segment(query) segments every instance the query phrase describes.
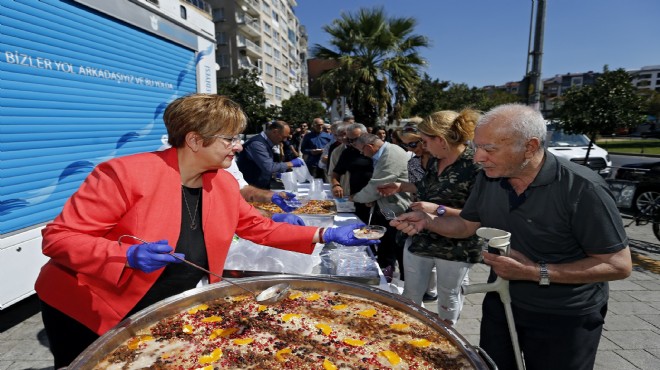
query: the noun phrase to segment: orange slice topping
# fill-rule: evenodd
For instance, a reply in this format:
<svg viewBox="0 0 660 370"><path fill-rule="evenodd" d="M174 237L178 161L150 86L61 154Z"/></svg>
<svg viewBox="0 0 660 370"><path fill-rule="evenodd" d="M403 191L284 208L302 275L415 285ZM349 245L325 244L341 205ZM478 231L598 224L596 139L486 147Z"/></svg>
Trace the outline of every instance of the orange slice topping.
<svg viewBox="0 0 660 370"><path fill-rule="evenodd" d="M283 314L282 320L285 322L287 322L293 319L294 318L298 318L302 315L298 314L285 314L284 316Z"/></svg>
<svg viewBox="0 0 660 370"><path fill-rule="evenodd" d="M219 329L213 330L212 334L210 335L209 339L212 340L218 337L225 338L229 337L229 336L239 330L237 329L239 328L228 328L224 329Z"/></svg>
<svg viewBox="0 0 660 370"><path fill-rule="evenodd" d="M302 293L300 292L295 292L291 294L290 294L288 298L292 300L294 300L301 297L302 295Z"/></svg>
<svg viewBox="0 0 660 370"><path fill-rule="evenodd" d="M199 363L204 364L208 364L216 362L219 360L223 353L221 349L219 348L214 349L209 355L204 355L199 358Z"/></svg>
<svg viewBox="0 0 660 370"><path fill-rule="evenodd" d="M321 298L320 294L314 293L305 298L308 301L315 301Z"/></svg>
<svg viewBox="0 0 660 370"><path fill-rule="evenodd" d="M358 312L358 314L364 317L373 317L377 312L375 309L371 308L372 309L368 309Z"/></svg>
<svg viewBox="0 0 660 370"><path fill-rule="evenodd" d="M286 360L287 359L283 356L286 354L290 354L292 351L289 347L277 351L275 356L278 361L281 362L285 362Z"/></svg>
<svg viewBox="0 0 660 370"><path fill-rule="evenodd" d="M348 306L345 304L338 304L331 307L335 310L343 310L347 308Z"/></svg>
<svg viewBox="0 0 660 370"><path fill-rule="evenodd" d="M322 334L328 335L332 332L332 328L327 324L323 323L319 323L314 326L319 329L324 333Z"/></svg>
<svg viewBox="0 0 660 370"><path fill-rule="evenodd" d="M252 338L244 338L242 339L234 339L233 342L234 344L239 345L246 345L251 343L255 340Z"/></svg>
<svg viewBox="0 0 660 370"><path fill-rule="evenodd" d="M327 359L325 359L323 363L323 368L326 370L337 370L338 368L331 362Z"/></svg>
<svg viewBox="0 0 660 370"><path fill-rule="evenodd" d="M203 319L200 321L207 323L217 322L221 322L223 320L221 317L214 315L212 316L210 316Z"/></svg>
<svg viewBox="0 0 660 370"><path fill-rule="evenodd" d="M140 344L149 341L154 340L154 338L150 335L141 335L134 337L128 341L127 346L129 349L134 350L138 348Z"/></svg>
<svg viewBox="0 0 660 370"><path fill-rule="evenodd" d="M197 306L196 306L188 310L188 313L192 315L193 314L198 313L196 312L206 310L210 307L206 304L202 304Z"/></svg>
<svg viewBox="0 0 660 370"><path fill-rule="evenodd" d="M416 339L408 341L408 343L416 347L426 347L430 345L432 343L426 339L422 339L424 338L420 339Z"/></svg>
<svg viewBox="0 0 660 370"><path fill-rule="evenodd" d="M394 352L389 350L386 350L381 352L378 354L386 358L391 365L396 365L400 363L401 362L401 358Z"/></svg>
<svg viewBox="0 0 660 370"><path fill-rule="evenodd" d="M192 334L194 330L193 326L188 324L184 325L183 324L182 332L186 334Z"/></svg>
<svg viewBox="0 0 660 370"><path fill-rule="evenodd" d="M410 327L408 324L396 323L390 325L390 328L396 330L404 330Z"/></svg>
<svg viewBox="0 0 660 370"><path fill-rule="evenodd" d="M345 343L352 346L362 346L367 342L358 339L348 338L347 338L342 341Z"/></svg>

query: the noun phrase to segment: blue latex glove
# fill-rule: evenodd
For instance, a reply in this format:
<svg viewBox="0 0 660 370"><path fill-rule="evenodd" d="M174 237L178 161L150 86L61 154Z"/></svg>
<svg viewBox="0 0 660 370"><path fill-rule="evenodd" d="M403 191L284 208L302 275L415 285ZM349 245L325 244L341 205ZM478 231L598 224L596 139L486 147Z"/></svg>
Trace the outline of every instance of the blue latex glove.
<svg viewBox="0 0 660 370"><path fill-rule="evenodd" d="M283 214L279 213L277 214L273 214L272 216L272 220L276 222L285 222L294 225L305 226L305 224L303 220L299 216L291 214Z"/></svg>
<svg viewBox="0 0 660 370"><path fill-rule="evenodd" d="M169 245L167 240L161 240L156 242L139 244L131 246L127 251L127 255L128 265L132 268L141 270L148 273L152 272L164 267L170 263L178 263L183 262L168 254L173 251L173 248ZM177 253L178 256L184 258L183 254Z"/></svg>
<svg viewBox="0 0 660 370"><path fill-rule="evenodd" d="M304 165L305 165L305 163L302 159L298 158L294 158L291 162L294 168L295 167L300 167Z"/></svg>
<svg viewBox="0 0 660 370"><path fill-rule="evenodd" d="M290 192L284 192L286 198L282 197L279 192L275 192L271 198L272 202L277 205L284 211L288 213L293 211L302 206L299 200L297 200L295 194Z"/></svg>
<svg viewBox="0 0 660 370"><path fill-rule="evenodd" d="M358 229L366 225L363 223L357 223L349 225L335 228L327 228L323 234L323 238L326 243L333 242L348 246L371 245L380 243L380 240L359 239L354 236L353 230Z"/></svg>

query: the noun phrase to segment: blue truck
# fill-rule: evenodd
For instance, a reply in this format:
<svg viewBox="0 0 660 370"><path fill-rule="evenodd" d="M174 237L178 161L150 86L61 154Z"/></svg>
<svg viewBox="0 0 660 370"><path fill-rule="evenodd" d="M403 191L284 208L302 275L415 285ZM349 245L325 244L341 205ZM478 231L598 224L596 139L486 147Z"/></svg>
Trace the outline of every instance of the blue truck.
<svg viewBox="0 0 660 370"><path fill-rule="evenodd" d="M58 214L66 201L96 165L111 158L157 149L166 144L167 134L161 117L167 104L177 97L196 92L216 93L215 35L211 8L202 0L0 0L0 53L0 282L0 310L33 294L33 285L40 269L47 259L41 252L41 229Z"/></svg>

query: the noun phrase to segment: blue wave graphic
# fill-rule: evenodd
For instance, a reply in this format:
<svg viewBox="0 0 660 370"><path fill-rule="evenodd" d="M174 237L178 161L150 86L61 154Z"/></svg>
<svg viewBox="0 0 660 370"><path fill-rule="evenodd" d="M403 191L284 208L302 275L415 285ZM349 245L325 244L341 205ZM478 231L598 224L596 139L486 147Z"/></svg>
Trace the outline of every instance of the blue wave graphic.
<svg viewBox="0 0 660 370"><path fill-rule="evenodd" d="M58 179L58 182L62 182L65 178L74 174L86 172L90 172L94 168L94 164L89 161L76 161L68 165L61 173Z"/></svg>
<svg viewBox="0 0 660 370"><path fill-rule="evenodd" d="M139 134L135 132L128 132L120 137L120 138L117 142L116 149L118 149L125 145L127 143L131 141L133 141L139 138Z"/></svg>
<svg viewBox="0 0 660 370"><path fill-rule="evenodd" d="M4 201L0 201L0 216L2 216L10 214L14 210L26 207L29 203L27 201L20 199L11 199Z"/></svg>

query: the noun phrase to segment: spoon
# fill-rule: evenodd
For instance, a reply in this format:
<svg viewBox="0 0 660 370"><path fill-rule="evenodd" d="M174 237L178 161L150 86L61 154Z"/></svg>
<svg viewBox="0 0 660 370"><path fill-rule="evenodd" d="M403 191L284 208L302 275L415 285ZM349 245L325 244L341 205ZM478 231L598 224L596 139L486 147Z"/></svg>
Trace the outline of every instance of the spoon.
<svg viewBox="0 0 660 370"><path fill-rule="evenodd" d="M376 207L375 203L370 209L368 222L367 226L370 226L371 222L375 207Z"/></svg>
<svg viewBox="0 0 660 370"><path fill-rule="evenodd" d="M171 256L195 268L207 273L233 285L251 294L257 303L264 304L272 304L281 301L289 290L290 286L288 283L284 283L276 284L260 292L259 294L239 284L210 271L184 258L172 253ZM129 237L144 243L149 243L139 238L131 235L123 235L118 238L118 242L121 246L121 239L124 237Z"/></svg>

